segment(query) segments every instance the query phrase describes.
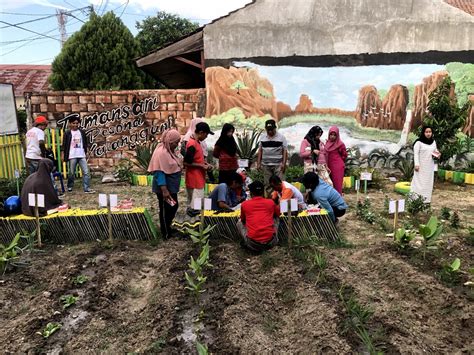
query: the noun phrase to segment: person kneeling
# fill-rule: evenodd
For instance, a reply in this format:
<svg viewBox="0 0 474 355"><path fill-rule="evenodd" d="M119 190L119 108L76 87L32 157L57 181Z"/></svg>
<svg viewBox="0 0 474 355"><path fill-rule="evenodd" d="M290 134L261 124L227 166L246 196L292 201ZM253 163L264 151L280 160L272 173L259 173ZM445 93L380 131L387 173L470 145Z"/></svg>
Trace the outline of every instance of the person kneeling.
<svg viewBox="0 0 474 355"><path fill-rule="evenodd" d="M212 201L212 209L220 211L231 211L243 201L246 199L246 195L242 188L243 183L242 178L239 174L235 172L231 172L228 176L227 183L222 183L215 187L209 196Z"/></svg>
<svg viewBox="0 0 474 355"><path fill-rule="evenodd" d="M310 191L309 196L312 200L311 202L317 202L322 208L326 209L333 222L337 223L338 217L342 217L345 213L348 206L338 192L332 187L326 183L314 172L308 172L303 177L302 182L306 189Z"/></svg>
<svg viewBox="0 0 474 355"><path fill-rule="evenodd" d="M270 249L278 243L277 231L278 227L279 207L272 200L263 198L264 190L264 184L258 181L249 184L251 199L242 203L241 208L241 220L237 221L237 226L243 239L242 243L245 248L258 252Z"/></svg>
<svg viewBox="0 0 474 355"><path fill-rule="evenodd" d="M273 201L277 204L280 204L281 201L296 199L298 204L298 210L300 211L306 209L307 207L302 194L295 186L286 181L282 181L277 175L273 175L270 179L270 184L274 191L271 196Z"/></svg>

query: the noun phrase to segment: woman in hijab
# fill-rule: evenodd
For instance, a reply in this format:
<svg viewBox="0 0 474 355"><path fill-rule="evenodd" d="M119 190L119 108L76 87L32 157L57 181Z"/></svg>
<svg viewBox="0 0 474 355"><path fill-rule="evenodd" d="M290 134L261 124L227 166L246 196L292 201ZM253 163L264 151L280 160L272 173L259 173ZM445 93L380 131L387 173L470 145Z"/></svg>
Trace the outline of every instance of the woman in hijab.
<svg viewBox="0 0 474 355"><path fill-rule="evenodd" d="M414 143L414 175L411 184L410 192L423 197L426 203L430 203L433 189L435 165L434 159L440 158L440 154L433 136L433 131L431 127L425 126L422 129L420 136Z"/></svg>
<svg viewBox="0 0 474 355"><path fill-rule="evenodd" d="M170 227L178 209L178 201L177 196L179 189L181 177L181 164L180 160L176 154L176 150L179 144L181 137L178 131L174 129L166 130L162 135L161 142L153 153L148 169L154 175L152 187L152 191L157 194L159 205L159 214L161 234L164 239L170 238L175 230Z"/></svg>
<svg viewBox="0 0 474 355"><path fill-rule="evenodd" d="M54 209L60 206L62 202L58 197L58 195L53 185L51 177L51 173L54 167L54 163L49 159L41 159L39 162L37 171L33 173L26 179L21 192L21 202L23 215L31 216L35 216L35 209L33 206L29 206L29 194L31 193L44 195L44 200L45 206L38 208L39 214L41 216L47 215L47 211Z"/></svg>
<svg viewBox="0 0 474 355"><path fill-rule="evenodd" d="M345 144L341 141L340 137L339 130L336 126L332 126L329 130L328 140L325 146L326 157L331 179L334 187L342 196L343 178L344 178L345 162L348 154L347 153Z"/></svg>
<svg viewBox="0 0 474 355"><path fill-rule="evenodd" d="M238 168L237 155L237 145L233 135L235 131L235 127L231 124L227 123L223 125L220 136L215 144L213 152L213 156L219 160L219 183L226 183L231 175L235 173Z"/></svg>
<svg viewBox="0 0 474 355"><path fill-rule="evenodd" d="M330 178L326 163L325 143L320 139L323 133L322 127L317 126L313 126L306 135L300 146L300 156L304 162L304 173L311 172L317 172L318 176L331 186L334 186Z"/></svg>

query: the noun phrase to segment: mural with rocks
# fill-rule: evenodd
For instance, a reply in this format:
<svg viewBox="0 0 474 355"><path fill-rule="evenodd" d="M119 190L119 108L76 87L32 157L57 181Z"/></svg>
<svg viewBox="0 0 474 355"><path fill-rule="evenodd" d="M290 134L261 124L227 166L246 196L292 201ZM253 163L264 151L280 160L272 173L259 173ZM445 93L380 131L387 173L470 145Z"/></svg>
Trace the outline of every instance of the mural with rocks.
<svg viewBox="0 0 474 355"><path fill-rule="evenodd" d="M415 139L409 134L419 127L426 112L430 94L448 74L453 82L451 98L462 105L474 91L474 65L461 63L433 64L413 64L323 68L280 66L263 66L248 62L235 62L231 68L213 67L206 69L206 91L207 95L206 114L210 124L217 132L223 123L232 123L238 127L262 128L266 119L273 118L278 121L280 131L285 134L294 152L298 150L300 142L313 125L319 125L324 129L323 139L327 139L327 131L331 125L338 125L347 147L359 149L361 160L369 164L369 153L385 151L390 155L398 155L404 145ZM473 137L473 110L463 131ZM387 158L387 166L393 166L395 160ZM211 137L210 144L217 138Z"/></svg>
<svg viewBox="0 0 474 355"><path fill-rule="evenodd" d="M193 89L191 90L151 90L117 91L97 91L83 92L79 91L49 92L31 94L27 100L31 117L35 117L41 114L47 116L49 121L49 127L63 129L67 128L68 117L77 116L81 118L81 128L85 130L90 148L88 156L91 169L96 170L110 171L117 165L122 158L135 158L135 150L137 146L159 138L162 132L169 127L175 127L184 135L192 119L199 116L204 116L205 110L205 93L203 89Z"/></svg>

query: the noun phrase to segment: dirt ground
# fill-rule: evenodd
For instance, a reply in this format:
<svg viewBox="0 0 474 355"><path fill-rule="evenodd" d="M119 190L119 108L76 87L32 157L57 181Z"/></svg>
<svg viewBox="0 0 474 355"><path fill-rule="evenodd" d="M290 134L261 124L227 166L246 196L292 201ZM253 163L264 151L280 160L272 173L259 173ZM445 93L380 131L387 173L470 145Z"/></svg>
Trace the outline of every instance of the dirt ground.
<svg viewBox="0 0 474 355"><path fill-rule="evenodd" d="M474 288L463 283L474 278L467 271L474 266L473 238L469 236L468 227L474 225L474 187L444 183L435 185L432 214L439 215L441 207L449 207L460 214L461 228L455 229L446 224L441 246L423 259L417 247L402 253L379 224L369 224L359 219L355 214L356 196L354 192L344 195L351 209L340 221L339 228L345 242L338 246L318 245L313 248L328 261L324 268L309 267L303 254L289 251L285 245L259 255L253 255L241 249L239 245L226 239L211 241L210 261L213 265L199 306L185 288L184 272L188 269L189 256L196 255L196 247L186 238L167 240L157 244L144 242L96 243L73 245L49 245L24 257L29 266L9 270L0 280L0 338L2 342L2 353L81 353L195 353L196 337L214 353L370 353L360 334L348 326L353 320L348 312L348 295L371 314L365 325L376 349L386 353L474 353ZM119 191L119 198L134 198L135 204L150 207L156 219L156 200L147 187L131 187L95 184L94 188L103 192ZM373 210L382 215L390 226L391 218L384 212L384 197L399 198L389 183L381 190L368 190ZM461 258L461 273L457 282L448 282L439 276L443 265L456 257ZM92 208L97 205L97 196L73 192L64 199L72 205ZM59 322L63 327L47 339L39 335L48 322ZM77 304L64 310L59 298L64 295L78 296ZM87 281L80 286L71 282L79 275L87 276ZM422 213L417 219L423 223L429 214ZM413 220L402 214L400 224Z"/></svg>

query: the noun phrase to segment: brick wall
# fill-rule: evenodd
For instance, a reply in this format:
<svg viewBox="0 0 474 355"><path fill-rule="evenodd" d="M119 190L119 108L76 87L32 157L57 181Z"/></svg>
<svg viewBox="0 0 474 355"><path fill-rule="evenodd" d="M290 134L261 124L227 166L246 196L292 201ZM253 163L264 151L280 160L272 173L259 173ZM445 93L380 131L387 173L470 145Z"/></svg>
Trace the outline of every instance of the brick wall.
<svg viewBox="0 0 474 355"><path fill-rule="evenodd" d="M192 118L205 116L205 89L189 89L187 90L144 90L122 91L92 91L88 92L72 91L60 91L36 93L31 95L31 112L33 118L40 114L47 116L50 122L50 127L65 127L68 115L78 114L81 118L81 127L86 130L91 148L89 163L92 170L111 171L121 158L130 158L134 156L134 147L149 140L151 136L158 139L163 129L174 124L181 133L185 133Z"/></svg>

